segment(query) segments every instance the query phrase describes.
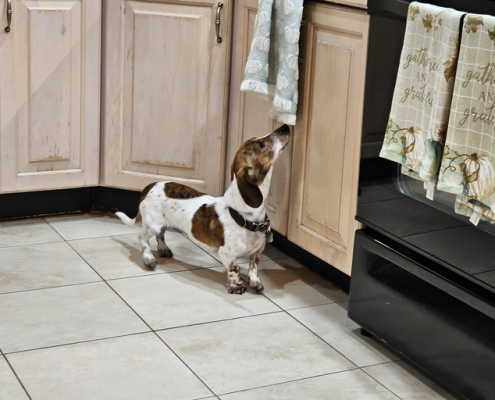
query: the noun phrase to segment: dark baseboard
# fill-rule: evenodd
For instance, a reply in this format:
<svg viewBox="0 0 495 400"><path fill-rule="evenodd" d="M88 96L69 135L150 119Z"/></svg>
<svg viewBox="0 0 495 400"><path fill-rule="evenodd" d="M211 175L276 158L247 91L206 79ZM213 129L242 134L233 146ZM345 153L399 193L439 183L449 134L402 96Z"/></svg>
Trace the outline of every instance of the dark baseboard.
<svg viewBox="0 0 495 400"><path fill-rule="evenodd" d="M351 278L344 273L310 253L288 240L288 238L273 230L274 238L272 245L273 245L280 250L303 265L327 279L346 292L349 293L350 283Z"/></svg>
<svg viewBox="0 0 495 400"><path fill-rule="evenodd" d="M4 194L0 195L0 220L62 214L73 213L83 213L89 211L91 206L90 197L90 193L93 188L78 188L74 189L68 189L20 193Z"/></svg>
<svg viewBox="0 0 495 400"><path fill-rule="evenodd" d="M7 194L0 195L0 220L35 217L62 214L91 212L101 214L112 214L118 211L122 211L132 218L136 216L139 202L140 192L106 187L85 187L87 188L66 189L34 192ZM275 230L273 245L302 264L334 283L348 293L350 285L350 277L293 243Z"/></svg>
<svg viewBox="0 0 495 400"><path fill-rule="evenodd" d="M0 220L35 217L61 214L95 212L93 213L111 214L117 211L123 211L131 217L136 216L139 200L140 192L134 191L102 187L87 187L83 188L67 189L21 193L5 194L0 195Z"/></svg>
<svg viewBox="0 0 495 400"><path fill-rule="evenodd" d="M133 219L137 214L141 191L135 191L112 188L104 187L95 187L91 192L91 206L90 211L94 213L113 214L117 211L123 212Z"/></svg>

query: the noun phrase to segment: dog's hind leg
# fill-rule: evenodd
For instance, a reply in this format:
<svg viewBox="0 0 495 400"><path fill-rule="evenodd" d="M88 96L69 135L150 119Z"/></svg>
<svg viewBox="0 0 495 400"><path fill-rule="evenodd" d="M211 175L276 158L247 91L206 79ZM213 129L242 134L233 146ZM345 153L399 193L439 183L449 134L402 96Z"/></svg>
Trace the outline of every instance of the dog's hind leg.
<svg viewBox="0 0 495 400"><path fill-rule="evenodd" d="M169 258L173 257L173 253L170 248L166 245L165 238L165 233L167 228L165 225L161 230L156 236L156 238L158 245L158 252L161 257L164 257Z"/></svg>
<svg viewBox="0 0 495 400"><path fill-rule="evenodd" d="M143 227L143 231L139 235L142 247L142 258L145 266L151 269L155 268L157 264L155 259L151 251L149 241L153 235L152 231Z"/></svg>
<svg viewBox="0 0 495 400"><path fill-rule="evenodd" d="M146 207L141 207L140 211L142 215L142 226L143 228L140 234L140 239L142 247L142 258L144 263L148 268L153 269L155 268L157 264L155 259L151 251L149 241L153 236L157 236L160 232L161 227L154 223L152 218L146 211Z"/></svg>
<svg viewBox="0 0 495 400"><path fill-rule="evenodd" d="M259 261L261 254L264 249L264 245L260 250L250 256L250 262L248 272L248 282L250 286L259 292L263 290L264 288L258 275L258 271L257 269Z"/></svg>

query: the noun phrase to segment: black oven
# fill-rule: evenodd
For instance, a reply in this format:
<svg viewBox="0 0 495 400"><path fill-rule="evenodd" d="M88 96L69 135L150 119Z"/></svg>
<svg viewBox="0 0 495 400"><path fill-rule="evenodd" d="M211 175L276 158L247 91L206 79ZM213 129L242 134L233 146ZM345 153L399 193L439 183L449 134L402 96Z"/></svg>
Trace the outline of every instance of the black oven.
<svg viewBox="0 0 495 400"><path fill-rule="evenodd" d="M464 398L471 399L495 399L495 226L488 222L480 222L478 226L471 225L467 217L454 213L455 195L437 192L433 201L426 199L423 183L401 174L397 164L378 157L388 119L399 62L409 1L389 0L368 0L370 27L366 81L357 220L362 223L362 229L356 231L348 316L365 329ZM495 15L495 1L483 0L432 0L432 4L454 8L461 11Z"/></svg>

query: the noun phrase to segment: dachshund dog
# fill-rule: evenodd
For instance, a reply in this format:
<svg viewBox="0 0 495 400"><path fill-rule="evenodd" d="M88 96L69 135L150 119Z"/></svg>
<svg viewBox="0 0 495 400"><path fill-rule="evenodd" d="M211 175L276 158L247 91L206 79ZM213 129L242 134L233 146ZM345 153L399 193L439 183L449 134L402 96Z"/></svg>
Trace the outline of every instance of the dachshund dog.
<svg viewBox="0 0 495 400"><path fill-rule="evenodd" d="M228 270L228 292L234 294L243 294L246 289L240 279L237 258L250 255L248 275L250 286L258 291L264 290L257 269L260 256L271 233L266 212L266 203L273 171L273 165L290 140L290 129L286 124L270 134L244 142L235 155L231 168L231 176L232 182L223 197L213 197L182 184L171 182L158 182L149 185L142 191L137 216L133 220L120 211L115 214L127 225L131 227L142 220L142 230L140 237L144 264L153 270L156 266L156 261L150 249L149 240L153 235L157 239L159 256L172 257L173 253L166 243L164 235L167 228L174 228L184 233L195 243L219 257L223 265Z"/></svg>

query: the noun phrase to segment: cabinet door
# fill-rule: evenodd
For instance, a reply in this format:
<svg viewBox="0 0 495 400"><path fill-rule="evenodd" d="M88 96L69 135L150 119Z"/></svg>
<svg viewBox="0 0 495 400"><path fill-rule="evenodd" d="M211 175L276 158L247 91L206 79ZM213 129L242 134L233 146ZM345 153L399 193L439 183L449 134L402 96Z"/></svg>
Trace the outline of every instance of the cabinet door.
<svg viewBox="0 0 495 400"><path fill-rule="evenodd" d="M189 185L212 195L220 195L223 189L224 177L228 74L230 40L231 2L227 0L220 12L220 43L216 40L215 24L218 2L210 0L172 1L156 1L150 2L114 0L106 2L105 38L103 164L102 185L135 190L140 190L149 183L160 180L171 180Z"/></svg>
<svg viewBox="0 0 495 400"><path fill-rule="evenodd" d="M235 5L234 16L234 25L231 80L229 125L228 134L227 161L225 179L226 186L230 185L230 165L237 150L244 141L253 137L260 137L282 125L268 117L270 102L252 93L241 92L240 88L244 75L244 71L251 44L254 31L254 24L257 12L258 0L238 0ZM273 228L282 234L287 235L289 195L292 144L292 140L275 164L267 205L267 211Z"/></svg>
<svg viewBox="0 0 495 400"><path fill-rule="evenodd" d="M6 1L0 1L1 19L0 38L0 192L14 192L98 185L99 157L101 7L101 0L17 0L12 2L13 13L11 31L6 34Z"/></svg>
<svg viewBox="0 0 495 400"><path fill-rule="evenodd" d="M350 274L353 240L353 234L358 225L354 218L356 210L360 143L361 133L368 24L368 16L358 11L345 11L333 6L310 4L305 9L306 24L303 31L301 47L304 61L301 76L303 86L300 91L299 115L294 135L294 141L289 230L289 239L342 271Z"/></svg>

